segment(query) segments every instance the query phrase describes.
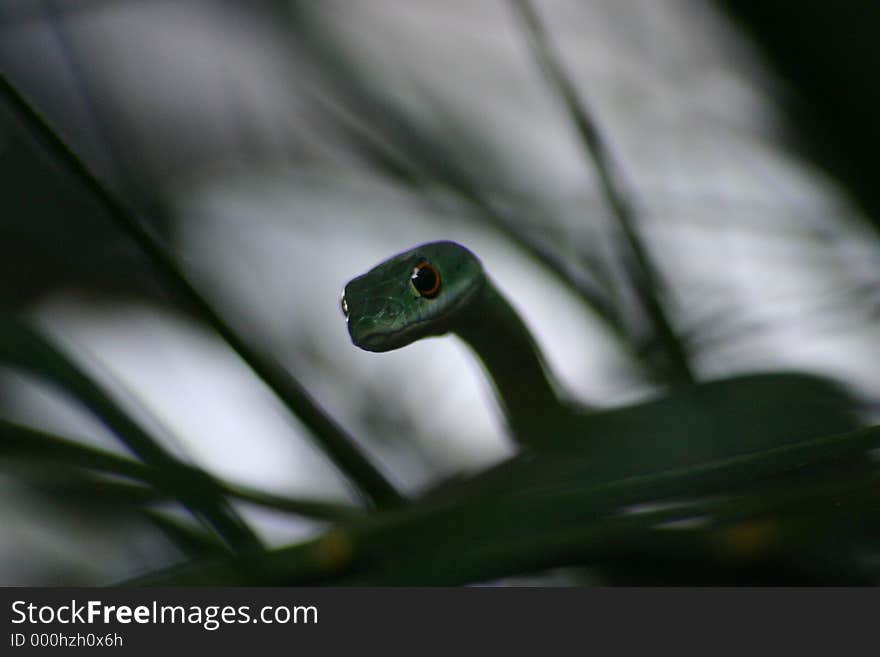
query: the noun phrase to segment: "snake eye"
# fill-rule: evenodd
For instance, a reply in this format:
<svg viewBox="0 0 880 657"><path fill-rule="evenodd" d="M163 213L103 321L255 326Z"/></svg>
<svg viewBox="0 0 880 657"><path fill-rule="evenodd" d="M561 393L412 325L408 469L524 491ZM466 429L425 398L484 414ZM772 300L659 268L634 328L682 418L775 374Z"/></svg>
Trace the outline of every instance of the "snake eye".
<svg viewBox="0 0 880 657"><path fill-rule="evenodd" d="M439 273L435 267L426 261L420 261L414 268L411 277L411 282L420 295L427 298L433 298L439 292L441 284L441 278Z"/></svg>

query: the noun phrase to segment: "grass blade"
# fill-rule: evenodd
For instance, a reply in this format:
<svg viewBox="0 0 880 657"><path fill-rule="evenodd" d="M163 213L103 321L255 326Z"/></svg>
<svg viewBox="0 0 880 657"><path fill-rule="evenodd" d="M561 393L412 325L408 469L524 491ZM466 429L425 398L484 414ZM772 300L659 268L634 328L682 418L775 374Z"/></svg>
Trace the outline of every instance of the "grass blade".
<svg viewBox="0 0 880 657"><path fill-rule="evenodd" d="M46 339L22 321L11 317L0 317L0 362L28 372L58 387L78 400L108 427L131 451L154 469L156 476L161 477L163 489L171 491L188 508L206 521L233 546L245 549L260 549L260 543L256 536L229 506L208 475L189 466L185 466L172 456L147 432L99 385Z"/></svg>
<svg viewBox="0 0 880 657"><path fill-rule="evenodd" d="M552 461L571 458L567 453L513 459L508 466L513 472L491 472L476 476L455 495L426 500L399 511L379 514L364 522L338 525L317 540L265 553L258 557L197 562L142 578L140 584L259 583L281 585L332 584L458 584L515 574L526 570L592 562L612 557L620 551L637 549L682 555L711 554L727 530L770 519L779 532L782 549L809 549L823 531L842 531L880 517L880 467L864 459L866 451L880 447L880 426L846 434L820 438L695 465L595 483L588 468L557 486L554 477L560 466ZM701 516L712 517L707 531L677 532L657 531L658 525ZM624 510L671 500L678 502L632 514ZM505 490L496 485L499 479L508 482Z"/></svg>
<svg viewBox="0 0 880 657"><path fill-rule="evenodd" d="M196 527L189 526L179 520L152 509L144 509L143 513L145 517L185 554L192 558L204 558L221 555L225 552L223 545L218 543L213 535L200 530Z"/></svg>
<svg viewBox="0 0 880 657"><path fill-rule="evenodd" d="M164 479L156 470L138 461L84 445L76 441L0 419L0 462L21 461L29 465L54 466L64 468L84 468L140 481L156 488L163 500L176 491L164 489ZM365 512L359 508L317 500L296 498L268 493L245 486L215 479L214 483L220 492L228 497L268 508L291 513L315 520L328 521L352 520L363 516ZM197 480L205 475L201 470L192 467L192 478ZM179 468L185 469L191 467L180 463Z"/></svg>
<svg viewBox="0 0 880 657"><path fill-rule="evenodd" d="M600 129L552 50L548 37L529 0L511 0L511 4L524 25L534 57L546 74L549 81L561 99L575 127L588 159L593 165L598 175L601 191L616 220L627 250L623 253L632 282L646 315L652 323L656 342L661 345L665 354L665 378L674 383L691 384L695 379L684 344L678 337L661 301L664 286L656 267L636 228L636 211L615 169Z"/></svg>
<svg viewBox="0 0 880 657"><path fill-rule="evenodd" d="M268 386L286 406L310 431L320 448L369 501L379 506L395 505L403 501L402 495L368 459L351 436L324 411L295 378L269 356L260 353L235 332L192 284L159 238L129 210L123 201L104 185L49 124L1 73L0 92L23 121L54 157L100 202L115 225L133 240L174 290L182 296L205 323L212 327Z"/></svg>
<svg viewBox="0 0 880 657"><path fill-rule="evenodd" d="M343 106L356 109L350 112L340 111L339 106L319 96L315 100L320 104L322 117L332 121L334 131L342 134L353 149L370 165L398 184L417 191L425 201L437 207L452 200L464 206L455 209L468 211L473 218L495 230L524 251L582 300L586 309L600 319L625 351L629 346L622 341L620 319L601 286L583 275L574 272L551 248L530 236L512 214L489 200L477 181L441 139L421 127L402 109L386 98L381 97L366 85L357 70L353 70L344 57L328 46L329 37L320 33L320 25L310 15L310 6L304 3L290 3L294 18L290 21L302 53L317 70L321 80L333 82L332 91ZM509 199L508 207L520 207L523 199Z"/></svg>

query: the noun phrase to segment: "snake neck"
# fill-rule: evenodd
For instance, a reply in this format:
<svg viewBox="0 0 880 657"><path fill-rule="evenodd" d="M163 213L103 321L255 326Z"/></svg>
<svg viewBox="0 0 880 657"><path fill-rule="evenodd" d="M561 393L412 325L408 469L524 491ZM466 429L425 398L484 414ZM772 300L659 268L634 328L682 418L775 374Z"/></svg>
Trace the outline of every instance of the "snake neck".
<svg viewBox="0 0 880 657"><path fill-rule="evenodd" d="M548 435L562 428L554 426L567 415L568 410L560 401L539 348L521 318L489 280L485 280L479 291L457 319L453 332L466 342L479 358L493 383L495 391L514 438L522 446L535 446L545 442Z"/></svg>

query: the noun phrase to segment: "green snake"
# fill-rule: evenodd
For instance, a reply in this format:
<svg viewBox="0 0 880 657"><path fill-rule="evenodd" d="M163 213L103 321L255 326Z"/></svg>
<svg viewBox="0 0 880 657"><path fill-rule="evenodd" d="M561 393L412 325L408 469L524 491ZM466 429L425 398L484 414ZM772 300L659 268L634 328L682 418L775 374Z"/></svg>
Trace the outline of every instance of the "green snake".
<svg viewBox="0 0 880 657"><path fill-rule="evenodd" d="M591 460L605 452L607 462L619 462L630 471L659 466L674 467L721 456L729 456L829 433L855 428L854 400L836 384L825 379L801 373L753 374L697 384L645 403L606 411L591 411L565 400L524 322L492 282L476 255L462 245L447 240L424 244L394 256L346 284L341 301L352 343L366 351L383 352L400 348L426 337L452 333L469 345L491 379L512 437L523 448L542 449L574 440L590 439Z"/></svg>

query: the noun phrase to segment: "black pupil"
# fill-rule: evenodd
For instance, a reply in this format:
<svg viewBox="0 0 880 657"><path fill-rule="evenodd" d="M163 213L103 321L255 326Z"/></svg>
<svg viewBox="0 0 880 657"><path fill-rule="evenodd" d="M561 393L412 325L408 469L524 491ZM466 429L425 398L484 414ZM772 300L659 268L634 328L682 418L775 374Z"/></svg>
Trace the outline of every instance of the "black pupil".
<svg viewBox="0 0 880 657"><path fill-rule="evenodd" d="M436 291L437 275L431 267L427 266L423 266L416 269L412 276L412 280L415 287L421 294L430 293Z"/></svg>

